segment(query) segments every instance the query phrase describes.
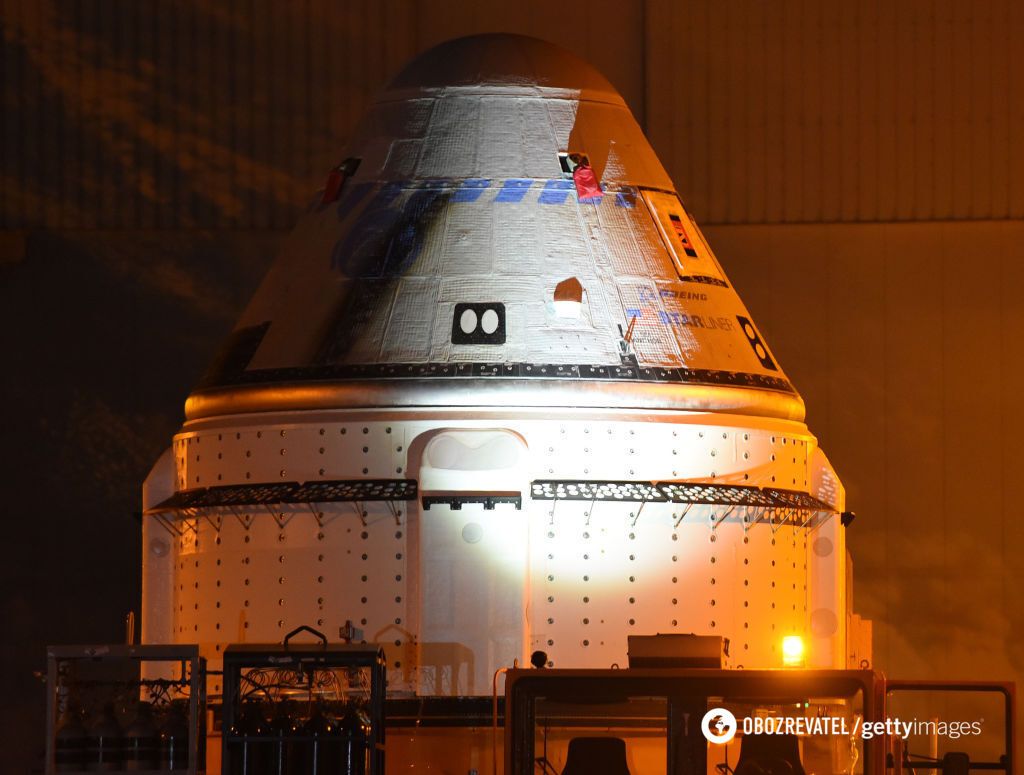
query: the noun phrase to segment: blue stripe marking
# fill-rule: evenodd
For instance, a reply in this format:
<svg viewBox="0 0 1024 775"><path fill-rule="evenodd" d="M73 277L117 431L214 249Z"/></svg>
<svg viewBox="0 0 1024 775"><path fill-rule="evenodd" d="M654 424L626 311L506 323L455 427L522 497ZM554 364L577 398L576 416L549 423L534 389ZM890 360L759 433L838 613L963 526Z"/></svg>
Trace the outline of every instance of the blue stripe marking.
<svg viewBox="0 0 1024 775"><path fill-rule="evenodd" d="M507 179L493 201L500 203L518 203L522 201L534 181L531 179Z"/></svg>
<svg viewBox="0 0 1024 775"><path fill-rule="evenodd" d="M635 207L637 192L635 188L628 188L617 193L615 200L617 206L631 209Z"/></svg>
<svg viewBox="0 0 1024 775"><path fill-rule="evenodd" d="M563 180L557 179L547 181L538 199L538 203L543 204L553 204L557 205L564 204L568 196L570 190L574 189L574 182L569 180Z"/></svg>
<svg viewBox="0 0 1024 775"><path fill-rule="evenodd" d="M374 199L374 203L383 206L388 206L397 199L403 190L403 185L398 182L389 182L382 187Z"/></svg>
<svg viewBox="0 0 1024 775"><path fill-rule="evenodd" d="M489 188L491 183L490 179L467 179L462 182L461 187L452 195L451 202L474 202L478 200L485 189Z"/></svg>
<svg viewBox="0 0 1024 775"><path fill-rule="evenodd" d="M417 186L401 181L391 181L379 186L373 183L360 183L346 188L335 208L338 218L342 219L365 199L370 192L374 191L370 207L388 207L405 192L428 191L451 191L450 202L472 203L481 201L486 190L497 186L498 190L492 202L501 203L521 203L537 181L533 179L517 178L498 180L478 178L459 180L437 178L417 182ZM537 200L538 204L563 205L568 201L570 193L575 189L575 181L564 179L545 180ZM627 187L614 192L616 206L631 209L635 207L639 189L635 187ZM599 204L601 197L579 198L580 203Z"/></svg>

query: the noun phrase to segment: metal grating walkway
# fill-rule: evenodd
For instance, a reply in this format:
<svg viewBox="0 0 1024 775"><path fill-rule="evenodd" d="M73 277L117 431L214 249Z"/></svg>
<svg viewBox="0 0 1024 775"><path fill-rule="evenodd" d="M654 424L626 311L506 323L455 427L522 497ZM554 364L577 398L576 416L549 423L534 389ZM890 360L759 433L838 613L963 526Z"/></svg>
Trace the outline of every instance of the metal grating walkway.
<svg viewBox="0 0 1024 775"><path fill-rule="evenodd" d="M702 505L748 507L836 513L834 507L804 492L773 488L764 488L752 486L677 482L556 480L538 480L531 483L531 495L534 500L552 500L654 503L672 503Z"/></svg>
<svg viewBox="0 0 1024 775"><path fill-rule="evenodd" d="M180 491L145 512L151 514L208 508L282 504L300 504L346 502L395 501L415 501L418 496L417 481L412 479L366 479L362 480L333 480L306 482L291 482L220 486Z"/></svg>

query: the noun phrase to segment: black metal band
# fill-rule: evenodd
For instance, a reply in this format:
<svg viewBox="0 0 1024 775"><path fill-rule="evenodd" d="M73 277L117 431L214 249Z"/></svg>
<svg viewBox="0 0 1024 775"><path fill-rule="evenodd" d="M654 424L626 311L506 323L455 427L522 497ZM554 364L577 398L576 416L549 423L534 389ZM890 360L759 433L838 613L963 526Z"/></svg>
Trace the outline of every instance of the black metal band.
<svg viewBox="0 0 1024 775"><path fill-rule="evenodd" d="M376 380L485 378L490 379L541 379L575 381L623 381L686 384L722 385L770 390L787 393L796 393L791 384L784 378L743 372L667 367L639 367L628 365L501 363L467 362L463 363L431 363L332 365L239 371L232 374L222 373L205 382L200 389L259 384L331 381L365 381Z"/></svg>

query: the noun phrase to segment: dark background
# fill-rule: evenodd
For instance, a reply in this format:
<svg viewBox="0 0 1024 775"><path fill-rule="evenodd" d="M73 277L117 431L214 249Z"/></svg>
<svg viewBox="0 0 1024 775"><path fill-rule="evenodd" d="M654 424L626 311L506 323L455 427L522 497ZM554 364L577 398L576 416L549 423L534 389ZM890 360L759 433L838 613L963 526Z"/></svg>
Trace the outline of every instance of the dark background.
<svg viewBox="0 0 1024 775"><path fill-rule="evenodd" d="M423 0L247 2L97 0L0 0L0 345L8 363L2 384L5 561L0 568L0 624L4 691L0 714L4 771L23 772L42 739L44 690L32 673L43 668L46 643L120 641L125 613L139 602L139 507L141 482L181 422L183 400L240 311L299 209L339 159L352 126L376 90L411 56L441 40L476 31L518 31L558 42L597 65L623 93L807 404L809 422L848 487L849 506L861 515L850 532L857 611L875 621L875 666L900 677L1014 678L1024 673L1023 526L1015 497L1024 457L1019 391L1024 369L1024 307L1024 7L1010 0L714 2L710 0L464 3Z"/></svg>

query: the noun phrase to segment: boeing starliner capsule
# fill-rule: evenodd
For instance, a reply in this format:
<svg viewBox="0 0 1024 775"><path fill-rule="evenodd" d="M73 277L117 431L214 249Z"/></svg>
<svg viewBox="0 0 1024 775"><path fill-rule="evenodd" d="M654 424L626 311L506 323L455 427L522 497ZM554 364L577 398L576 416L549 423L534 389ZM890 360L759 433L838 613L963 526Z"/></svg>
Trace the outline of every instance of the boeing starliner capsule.
<svg viewBox="0 0 1024 775"><path fill-rule="evenodd" d="M145 483L143 642L196 643L214 669L227 643L274 643L299 625L384 646L389 697L490 697L497 672L539 651L553 668L626 666L629 636L693 633L727 639L729 667L862 667L870 657L847 588L843 487L804 421L804 406L620 95L597 71L556 46L518 35L482 35L444 43L413 60L377 98L205 377L187 400L185 423ZM439 742L408 756L427 763L448 744Z"/></svg>

